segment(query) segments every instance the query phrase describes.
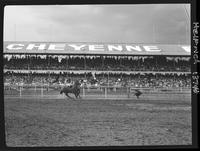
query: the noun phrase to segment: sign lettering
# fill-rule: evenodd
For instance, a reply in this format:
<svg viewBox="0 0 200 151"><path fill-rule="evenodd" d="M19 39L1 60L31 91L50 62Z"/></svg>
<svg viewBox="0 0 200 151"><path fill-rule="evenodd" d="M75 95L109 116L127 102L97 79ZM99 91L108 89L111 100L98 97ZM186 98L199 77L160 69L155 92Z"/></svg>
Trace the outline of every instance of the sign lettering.
<svg viewBox="0 0 200 151"><path fill-rule="evenodd" d="M161 55L182 55L180 54L187 55L191 55L191 47L185 45L181 46L177 45L148 45L143 45L137 44L139 45L129 44L110 44L80 43L75 44L67 43L32 43L24 42L18 43L12 42L14 43L8 42L4 44L5 47L4 53L30 53L28 52L35 53L49 53L59 53L70 53L77 53L77 54L82 52L87 53L87 52L91 54L91 53L114 54L122 54L120 53L127 54L139 54L143 55L148 54L148 55L152 54Z"/></svg>

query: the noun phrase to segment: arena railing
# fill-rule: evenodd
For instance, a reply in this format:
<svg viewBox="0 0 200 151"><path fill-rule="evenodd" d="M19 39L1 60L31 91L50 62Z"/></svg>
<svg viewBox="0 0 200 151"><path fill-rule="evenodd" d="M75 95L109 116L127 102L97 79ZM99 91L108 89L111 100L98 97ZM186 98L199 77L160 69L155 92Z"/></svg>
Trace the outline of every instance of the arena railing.
<svg viewBox="0 0 200 151"><path fill-rule="evenodd" d="M161 87L133 87L129 86L125 87L119 86L121 87L109 86L99 86L97 87L81 87L81 93L80 95L84 98L86 98L94 96L98 96L104 98L116 97L129 98L133 95L134 95L136 89L141 91L142 93L147 94L162 94L181 93L190 93L192 88L188 87L165 87L167 88ZM53 85L43 84L24 84L22 85L4 85L4 95L16 95L21 97L26 96L32 96L32 95L40 97L47 96L56 96L60 95L59 90L60 92L61 86L57 85L51 86Z"/></svg>

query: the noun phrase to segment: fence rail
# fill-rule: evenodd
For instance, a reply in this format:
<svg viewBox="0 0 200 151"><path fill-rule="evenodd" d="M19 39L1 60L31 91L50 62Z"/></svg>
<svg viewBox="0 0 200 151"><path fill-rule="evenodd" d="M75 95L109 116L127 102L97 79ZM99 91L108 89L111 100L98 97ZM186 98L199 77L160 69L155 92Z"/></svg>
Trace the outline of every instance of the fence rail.
<svg viewBox="0 0 200 151"><path fill-rule="evenodd" d="M149 94L153 95L153 94L157 95L158 93L161 94L176 94L181 93L190 94L192 89L188 88L180 88L182 87L176 88L164 88L154 87L150 88L140 87L141 88L135 87L114 87L110 86L110 87L105 86L101 86L99 87L81 87L81 96L84 98L97 96L103 98L117 98L115 97L122 98L129 98L134 95L135 89L139 89L143 94ZM30 85L4 85L4 96L10 95L15 96L21 96L19 97L26 96L34 96L32 95L44 97L42 96L47 96L60 95L59 90L60 92L61 87L56 86L44 85L32 85L28 84Z"/></svg>

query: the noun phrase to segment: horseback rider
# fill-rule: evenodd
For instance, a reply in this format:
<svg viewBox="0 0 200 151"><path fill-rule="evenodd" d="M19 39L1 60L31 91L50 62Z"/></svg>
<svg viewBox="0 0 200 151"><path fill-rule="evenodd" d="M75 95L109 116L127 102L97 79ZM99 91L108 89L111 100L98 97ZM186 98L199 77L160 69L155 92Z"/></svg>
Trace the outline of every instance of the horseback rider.
<svg viewBox="0 0 200 151"><path fill-rule="evenodd" d="M60 78L59 74L54 81L51 83L55 83L59 82L59 76Z"/></svg>
<svg viewBox="0 0 200 151"><path fill-rule="evenodd" d="M65 95L69 97L70 99L71 97L67 94L69 93L73 93L77 99L78 95L80 98L80 85L81 85L79 81L77 79L72 86L73 87L66 86L68 87L63 87L65 88L61 89L60 94L65 93Z"/></svg>

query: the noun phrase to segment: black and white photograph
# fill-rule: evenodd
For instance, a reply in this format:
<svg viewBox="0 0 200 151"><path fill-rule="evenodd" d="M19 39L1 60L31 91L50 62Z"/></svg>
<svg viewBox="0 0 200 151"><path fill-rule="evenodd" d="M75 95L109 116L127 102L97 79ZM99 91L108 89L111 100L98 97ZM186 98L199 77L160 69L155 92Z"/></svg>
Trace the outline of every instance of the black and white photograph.
<svg viewBox="0 0 200 151"><path fill-rule="evenodd" d="M192 145L192 118L191 49L191 5L187 3L173 3L159 4L124 4L56 5L9 5L4 7L3 62L3 69L5 142L7 147L73 147L102 146L171 146Z"/></svg>

